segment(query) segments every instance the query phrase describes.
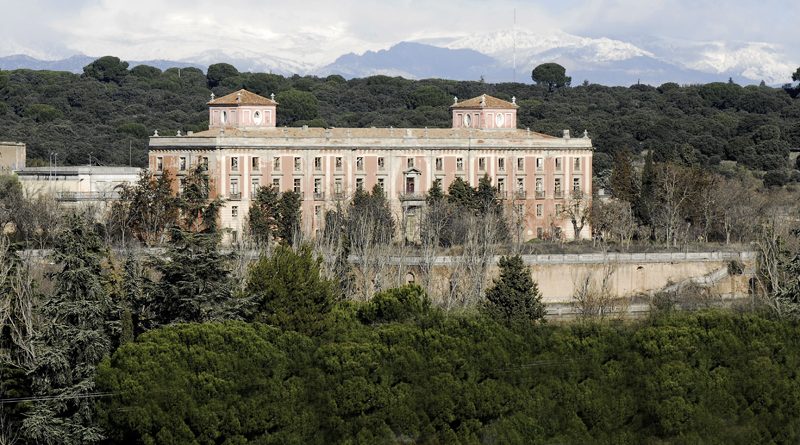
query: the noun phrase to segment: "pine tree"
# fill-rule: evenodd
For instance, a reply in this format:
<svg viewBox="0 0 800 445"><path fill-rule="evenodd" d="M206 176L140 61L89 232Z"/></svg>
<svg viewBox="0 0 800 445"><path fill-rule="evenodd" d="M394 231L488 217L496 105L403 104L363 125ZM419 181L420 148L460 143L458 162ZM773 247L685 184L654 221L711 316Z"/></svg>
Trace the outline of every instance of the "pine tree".
<svg viewBox="0 0 800 445"><path fill-rule="evenodd" d="M324 326L324 322L333 305L334 299L334 284L321 276L320 267L320 259L314 257L311 247L305 244L295 252L288 246L278 246L270 257L261 257L251 268L246 289L246 293L251 297L254 303L254 311L247 318L253 321L263 322L312 335L320 333Z"/></svg>
<svg viewBox="0 0 800 445"><path fill-rule="evenodd" d="M634 203L638 192L637 182L635 177L635 173L630 154L626 148L615 153L613 169L610 180L610 184L613 194L616 198L630 203Z"/></svg>
<svg viewBox="0 0 800 445"><path fill-rule="evenodd" d="M544 319L545 309L536 283L532 278L529 270L525 265L520 255L502 257L499 262L500 278L494 280L492 285L486 292L487 301L485 305L486 311L492 316L504 323L509 325L518 323L525 324Z"/></svg>
<svg viewBox="0 0 800 445"><path fill-rule="evenodd" d="M172 242L162 258L154 259L154 268L161 278L154 286L152 302L153 319L158 326L177 322L200 322L235 318L238 310L232 298L229 267L230 255L223 255L218 249L218 240L217 235L175 230Z"/></svg>
<svg viewBox="0 0 800 445"><path fill-rule="evenodd" d="M103 439L103 433L94 420L95 416L91 395L95 392L95 370L100 361L111 352L110 327L110 300L105 286L102 261L108 255L100 237L82 217L73 215L68 218L66 229L55 239L51 258L60 268L51 277L56 286L52 294L44 298L40 313L44 324L37 338L38 355L33 375L35 395L55 398L35 403L24 423L24 430L31 443L81 444L98 442Z"/></svg>
<svg viewBox="0 0 800 445"><path fill-rule="evenodd" d="M301 199L299 193L288 191L281 194L277 204L277 212L278 216L277 221L277 235L282 242L287 245L294 245L295 241L295 237L299 235L301 224L301 215L300 211Z"/></svg>
<svg viewBox="0 0 800 445"><path fill-rule="evenodd" d="M426 198L426 204L430 206L439 203L444 199L444 195L443 190L441 186L441 179L435 179L432 184L428 191Z"/></svg>

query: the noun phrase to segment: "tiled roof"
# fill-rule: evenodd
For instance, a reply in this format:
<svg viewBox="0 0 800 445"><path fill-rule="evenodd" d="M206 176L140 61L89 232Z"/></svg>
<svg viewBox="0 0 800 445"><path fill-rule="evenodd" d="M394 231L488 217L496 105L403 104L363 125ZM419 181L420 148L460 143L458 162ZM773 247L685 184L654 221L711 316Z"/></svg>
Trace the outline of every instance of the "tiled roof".
<svg viewBox="0 0 800 445"><path fill-rule="evenodd" d="M455 103L450 108L490 108L513 109L518 108L518 105L486 94Z"/></svg>
<svg viewBox="0 0 800 445"><path fill-rule="evenodd" d="M218 98L216 98L208 102L208 105L213 106L250 105L263 105L274 106L278 104L276 101L269 99L243 89Z"/></svg>

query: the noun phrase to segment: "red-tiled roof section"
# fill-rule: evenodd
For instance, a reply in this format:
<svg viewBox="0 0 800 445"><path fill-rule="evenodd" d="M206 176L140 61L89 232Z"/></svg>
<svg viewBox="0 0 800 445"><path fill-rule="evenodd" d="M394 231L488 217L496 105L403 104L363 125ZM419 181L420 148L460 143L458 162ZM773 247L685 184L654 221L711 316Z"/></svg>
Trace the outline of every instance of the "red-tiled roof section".
<svg viewBox="0 0 800 445"><path fill-rule="evenodd" d="M212 100L207 105L214 106L251 105L263 105L274 106L278 104L276 101L269 99L243 89Z"/></svg>
<svg viewBox="0 0 800 445"><path fill-rule="evenodd" d="M518 105L486 94L455 103L450 108L489 108L512 109L518 108Z"/></svg>

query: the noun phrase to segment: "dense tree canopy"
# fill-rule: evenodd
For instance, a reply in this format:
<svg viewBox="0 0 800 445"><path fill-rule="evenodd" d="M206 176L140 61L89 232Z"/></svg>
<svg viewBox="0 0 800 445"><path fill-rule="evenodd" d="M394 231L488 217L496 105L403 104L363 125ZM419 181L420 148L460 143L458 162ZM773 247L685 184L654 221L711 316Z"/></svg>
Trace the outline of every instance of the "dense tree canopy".
<svg viewBox="0 0 800 445"><path fill-rule="evenodd" d="M550 91L570 85L572 77L566 76L566 71L564 67L556 63L545 63L537 66L532 70L532 80L538 84L547 86Z"/></svg>
<svg viewBox="0 0 800 445"><path fill-rule="evenodd" d="M280 103L278 114L281 125L326 125L338 127L450 127L449 105L453 96L467 98L486 93L508 100L517 96L520 127L558 136L567 127L577 134L587 129L597 149L595 156L596 173L601 173L615 151L626 147L634 156L645 150L653 150L655 161L676 159L690 154L700 165L713 166L721 160L733 160L755 169L772 169L777 163L787 161L786 145L774 145L776 140L794 148L800 146L800 102L778 88L736 85L723 82L683 87L671 82L660 86L634 85L629 88L588 84L559 89L559 94L550 94L550 84L527 85L520 83L489 84L479 82L430 79L416 81L382 76L345 80L340 77L284 76L262 73L241 73L222 64L212 65L207 76L193 68L158 70L138 66L122 75L118 65L103 58L86 67L93 75L80 76L61 72L20 70L0 72L0 132L4 139L26 141L30 158L46 163L51 153L59 153L59 163L80 164L91 151L101 163L127 165L129 143L133 149L135 165L145 165L147 138L156 129L161 134L205 129L208 121L206 103L212 90L218 97L244 87L267 97L273 92ZM763 140L758 128L764 126L779 130L777 139ZM767 142L770 147L756 147Z"/></svg>

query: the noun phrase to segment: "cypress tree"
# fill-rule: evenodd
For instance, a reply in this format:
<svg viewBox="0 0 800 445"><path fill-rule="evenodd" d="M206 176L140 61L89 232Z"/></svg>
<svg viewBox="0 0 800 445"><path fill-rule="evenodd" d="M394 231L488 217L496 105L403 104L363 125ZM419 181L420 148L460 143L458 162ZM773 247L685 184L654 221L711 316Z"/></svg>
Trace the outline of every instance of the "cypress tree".
<svg viewBox="0 0 800 445"><path fill-rule="evenodd" d="M543 319L545 310L537 284L532 278L529 270L525 265L520 255L504 256L499 260L500 275L486 292L487 301L484 307L491 316L508 325L515 324L525 324Z"/></svg>
<svg viewBox="0 0 800 445"><path fill-rule="evenodd" d="M637 194L638 196L637 184L635 173L629 151L626 148L615 153L613 170L611 175L610 182L611 188L615 198L634 204Z"/></svg>
<svg viewBox="0 0 800 445"><path fill-rule="evenodd" d="M300 211L301 199L299 193L289 191L281 194L277 204L277 234L281 241L287 245L294 245L295 237L299 234L301 222L301 215Z"/></svg>
<svg viewBox="0 0 800 445"><path fill-rule="evenodd" d="M44 324L37 336L38 355L33 375L34 395L54 398L34 404L24 423L24 432L32 443L86 444L103 440L103 433L95 421L94 402L91 397L95 391L94 377L97 365L111 352L110 321L111 306L101 263L108 255L100 237L82 216L72 215L67 219L67 228L55 238L51 258L59 269L50 276L56 286L51 294L45 297L40 311Z"/></svg>
<svg viewBox="0 0 800 445"><path fill-rule="evenodd" d="M257 189L255 198L252 202L249 210L248 219L250 234L258 245L265 245L271 242L275 237L277 229L277 207L279 192L271 184Z"/></svg>

